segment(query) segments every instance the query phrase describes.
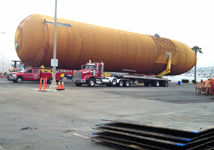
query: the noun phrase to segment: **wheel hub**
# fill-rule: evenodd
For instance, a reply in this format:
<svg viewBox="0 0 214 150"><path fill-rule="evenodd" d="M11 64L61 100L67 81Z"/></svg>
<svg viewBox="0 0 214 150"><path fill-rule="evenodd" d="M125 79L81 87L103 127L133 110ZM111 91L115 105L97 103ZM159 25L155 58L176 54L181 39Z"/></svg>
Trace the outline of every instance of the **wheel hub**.
<svg viewBox="0 0 214 150"><path fill-rule="evenodd" d="M95 85L94 84L94 81L90 81L91 86Z"/></svg>

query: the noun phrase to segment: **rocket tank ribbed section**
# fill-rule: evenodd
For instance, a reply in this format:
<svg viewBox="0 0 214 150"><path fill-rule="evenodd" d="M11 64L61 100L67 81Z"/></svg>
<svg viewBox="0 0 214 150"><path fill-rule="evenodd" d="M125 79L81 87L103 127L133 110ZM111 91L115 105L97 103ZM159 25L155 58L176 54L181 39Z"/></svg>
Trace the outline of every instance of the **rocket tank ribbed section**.
<svg viewBox="0 0 214 150"><path fill-rule="evenodd" d="M100 62L103 60L105 64L105 71L117 72L121 72L125 69L134 70L139 73L150 74L157 74L165 70L168 58L166 53L170 53L172 57L171 75L177 75L189 71L196 63L196 56L191 48L183 43L165 38L160 38L153 36L141 34L109 28L58 18L57 20L58 24L57 29L57 51L58 67L62 68L79 69L82 64L84 64L90 60L93 62ZM46 67L51 66L51 60L53 57L54 33L54 18L47 16L34 14L27 17L20 23L17 29L15 37L15 47L20 60L27 65L36 67L38 66L45 65Z"/></svg>

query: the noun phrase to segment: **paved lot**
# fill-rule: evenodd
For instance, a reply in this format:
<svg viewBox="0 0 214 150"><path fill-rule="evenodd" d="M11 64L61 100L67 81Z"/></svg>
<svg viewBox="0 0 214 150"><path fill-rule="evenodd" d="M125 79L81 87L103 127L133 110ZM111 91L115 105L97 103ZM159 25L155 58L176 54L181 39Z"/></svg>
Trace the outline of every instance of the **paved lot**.
<svg viewBox="0 0 214 150"><path fill-rule="evenodd" d="M0 79L0 150L31 150L35 149L44 150L65 150L69 149L76 150L80 150L84 149L91 150L114 150L120 148L116 146L111 146L107 144L98 143L90 141L91 133L94 132L91 128L95 126L95 124L102 123L101 119L106 119L132 121L138 123L186 130L197 131L203 130L214 127L214 96L196 95L194 84L183 84L179 86L174 83L170 83L169 87L145 87L137 86L126 88L101 86L90 88L86 86L81 87L77 87L69 80L65 82L65 91L47 92L39 92L39 82L26 82L19 84L10 82L5 79Z"/></svg>

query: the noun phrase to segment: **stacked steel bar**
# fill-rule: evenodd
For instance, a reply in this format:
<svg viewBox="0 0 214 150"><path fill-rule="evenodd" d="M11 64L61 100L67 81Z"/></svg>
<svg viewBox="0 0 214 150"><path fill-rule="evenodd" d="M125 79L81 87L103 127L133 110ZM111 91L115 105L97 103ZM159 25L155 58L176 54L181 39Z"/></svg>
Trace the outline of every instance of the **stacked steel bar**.
<svg viewBox="0 0 214 150"><path fill-rule="evenodd" d="M96 125L97 127L92 129L99 131L91 134L95 135L90 139L101 141L118 145L135 149L177 149L175 148L192 150L201 149L214 149L214 128L206 130L201 132L191 131L186 131L174 129L164 128L137 124L124 122L120 122L109 120L102 120L105 121L109 121L108 123Z"/></svg>

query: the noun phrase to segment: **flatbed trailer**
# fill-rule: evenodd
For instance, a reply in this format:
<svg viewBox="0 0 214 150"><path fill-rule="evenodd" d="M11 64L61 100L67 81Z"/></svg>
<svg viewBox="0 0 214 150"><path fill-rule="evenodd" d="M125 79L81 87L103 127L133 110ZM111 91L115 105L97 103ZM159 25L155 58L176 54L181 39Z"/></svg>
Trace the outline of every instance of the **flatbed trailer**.
<svg viewBox="0 0 214 150"><path fill-rule="evenodd" d="M144 83L144 86L150 86L148 85L155 86L163 86L167 87L168 85L168 79L166 78L160 78L153 76L146 76L130 75L127 75L123 76L120 77L119 75L118 78L116 75L117 79L118 81L119 79L118 84L120 80L125 80L123 81L127 80L130 81L131 84L133 84L137 81L139 83Z"/></svg>
<svg viewBox="0 0 214 150"><path fill-rule="evenodd" d="M150 76L133 74L129 74L109 73L105 73L104 70L104 64L103 62L99 63L95 62L96 63L91 63L90 61L84 66L82 66L82 69L75 72L75 74L73 78L74 83L75 81L76 86L81 86L82 84L86 84L90 87L96 86L94 85L97 84L109 86L113 86L128 87L132 84L137 83L144 83L144 86L161 86L168 87L168 79L154 76Z"/></svg>

